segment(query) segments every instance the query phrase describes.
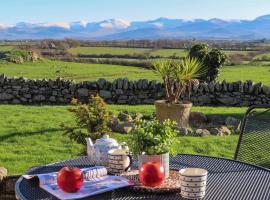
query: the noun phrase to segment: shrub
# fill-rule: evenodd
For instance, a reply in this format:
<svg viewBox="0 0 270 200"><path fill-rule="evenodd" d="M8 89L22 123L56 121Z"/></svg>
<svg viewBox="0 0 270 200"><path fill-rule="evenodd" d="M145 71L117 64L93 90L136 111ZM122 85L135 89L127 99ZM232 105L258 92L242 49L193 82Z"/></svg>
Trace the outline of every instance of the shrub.
<svg viewBox="0 0 270 200"><path fill-rule="evenodd" d="M197 44L192 47L191 48L189 52L189 56L192 57L196 58L202 61L203 63L207 68L207 72L206 76L202 76L199 78L200 80L209 81L213 81L217 79L220 73L220 70L222 66L225 62L227 57L226 57L225 53L224 53L218 49L214 48L210 48L207 44Z"/></svg>
<svg viewBox="0 0 270 200"><path fill-rule="evenodd" d="M186 89L191 93L191 89L193 85L195 85L199 83L198 78L199 78L205 74L206 70L203 64L196 58L186 57L181 60L181 62L177 62L172 60L164 60L158 61L154 63L154 71L160 75L164 83L165 87L165 93L166 99L168 103L178 103L179 99L181 95Z"/></svg>
<svg viewBox="0 0 270 200"><path fill-rule="evenodd" d="M8 60L6 61L11 62L19 64L23 63L27 61L35 61L39 58L38 54L33 51L21 50L11 50L13 51L9 51L5 53L5 60Z"/></svg>
<svg viewBox="0 0 270 200"><path fill-rule="evenodd" d="M98 96L91 96L90 101L88 105L81 105L77 107L68 109L71 112L75 114L76 121L77 127L69 127L71 126L62 125L65 131L65 135L67 135L70 139L75 141L80 144L84 144L85 146L85 137L89 137L94 141L99 138L100 138L105 134L109 134L111 131L109 127L108 128L108 124L112 117L112 114L107 110L106 105L102 98Z"/></svg>
<svg viewBox="0 0 270 200"><path fill-rule="evenodd" d="M132 151L135 155L139 155L143 153L144 152L148 155L157 155L169 152L170 153L175 155L176 154L174 146L179 143L179 141L177 137L177 131L173 128L176 124L175 122L168 120L162 123L158 122L156 119L152 119L154 120L148 121L142 120L137 122L137 124L134 128L132 132L132 135L130 143L131 145Z"/></svg>

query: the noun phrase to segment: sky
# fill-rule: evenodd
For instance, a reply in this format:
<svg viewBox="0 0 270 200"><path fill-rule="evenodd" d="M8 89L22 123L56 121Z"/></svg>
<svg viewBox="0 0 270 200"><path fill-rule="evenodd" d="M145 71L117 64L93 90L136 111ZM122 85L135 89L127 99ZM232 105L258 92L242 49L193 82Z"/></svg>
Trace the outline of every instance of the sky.
<svg viewBox="0 0 270 200"><path fill-rule="evenodd" d="M69 22L85 20L90 22L97 21L101 21L107 19L121 18L130 21L141 21L159 18L160 17L183 19L194 19L199 18L208 19L212 18L231 19L253 19L262 15L270 14L270 0L0 0L0 24L14 24L20 22L28 22L32 23L47 22Z"/></svg>

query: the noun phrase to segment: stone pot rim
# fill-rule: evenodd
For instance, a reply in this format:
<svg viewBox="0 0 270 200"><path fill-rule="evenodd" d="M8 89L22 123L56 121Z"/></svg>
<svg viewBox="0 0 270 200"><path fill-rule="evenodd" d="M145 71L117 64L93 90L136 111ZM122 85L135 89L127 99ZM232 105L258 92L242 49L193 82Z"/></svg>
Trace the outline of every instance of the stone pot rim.
<svg viewBox="0 0 270 200"><path fill-rule="evenodd" d="M157 100L153 103L156 105L167 106L175 106L188 107L192 107L193 103L190 101L178 101L178 103L168 103L168 101L166 100Z"/></svg>

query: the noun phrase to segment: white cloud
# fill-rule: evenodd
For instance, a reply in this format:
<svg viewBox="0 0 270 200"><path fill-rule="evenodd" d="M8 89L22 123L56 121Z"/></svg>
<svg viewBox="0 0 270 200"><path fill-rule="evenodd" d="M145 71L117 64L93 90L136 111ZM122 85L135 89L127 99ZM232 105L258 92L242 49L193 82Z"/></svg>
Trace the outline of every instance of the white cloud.
<svg viewBox="0 0 270 200"><path fill-rule="evenodd" d="M47 23L41 24L41 26L46 27L57 27L66 29L70 29L70 27L69 23L63 22L56 22L54 23Z"/></svg>

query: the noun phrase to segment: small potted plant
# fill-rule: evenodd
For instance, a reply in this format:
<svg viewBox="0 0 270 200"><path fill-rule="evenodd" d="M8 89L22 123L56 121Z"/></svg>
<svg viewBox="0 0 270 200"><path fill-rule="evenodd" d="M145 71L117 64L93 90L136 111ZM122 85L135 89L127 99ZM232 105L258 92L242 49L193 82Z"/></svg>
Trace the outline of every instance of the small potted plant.
<svg viewBox="0 0 270 200"><path fill-rule="evenodd" d="M187 127L188 125L189 115L192 104L190 101L180 101L180 97L183 92L188 91L190 96L192 89L193 85L199 84L198 78L203 76L207 71L202 63L198 59L189 57L185 57L180 61L164 60L158 61L154 63L154 71L160 75L164 83L165 90L165 94L166 100L161 100L155 101L156 112L156 116L159 121L163 123L166 119L170 119L176 121L179 127Z"/></svg>
<svg viewBox="0 0 270 200"><path fill-rule="evenodd" d="M175 147L179 142L177 136L177 132L175 129L176 122L170 120L166 120L161 123L155 119L154 120L148 121L142 120L137 122L132 132L131 142L131 146L134 156L138 157L139 166L145 162L160 162L163 166L165 170L165 178L168 178L169 174L169 154L176 155Z"/></svg>

